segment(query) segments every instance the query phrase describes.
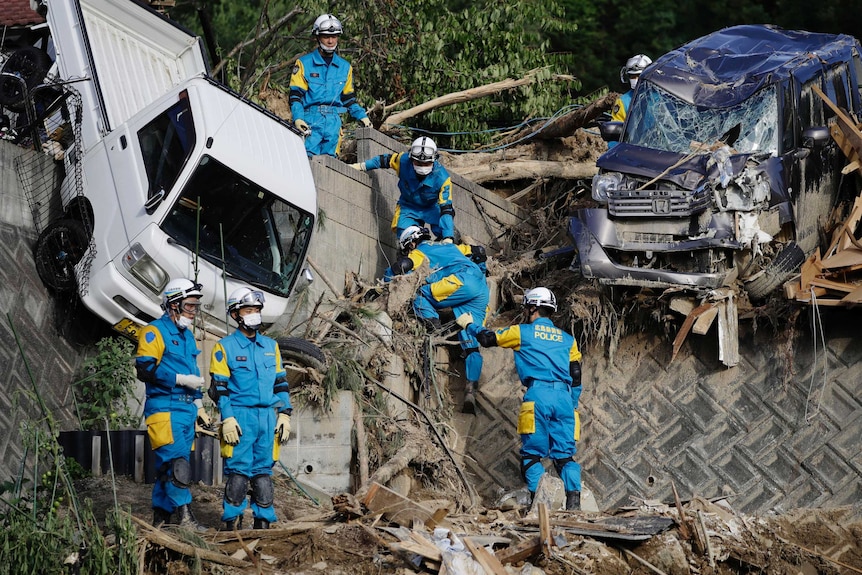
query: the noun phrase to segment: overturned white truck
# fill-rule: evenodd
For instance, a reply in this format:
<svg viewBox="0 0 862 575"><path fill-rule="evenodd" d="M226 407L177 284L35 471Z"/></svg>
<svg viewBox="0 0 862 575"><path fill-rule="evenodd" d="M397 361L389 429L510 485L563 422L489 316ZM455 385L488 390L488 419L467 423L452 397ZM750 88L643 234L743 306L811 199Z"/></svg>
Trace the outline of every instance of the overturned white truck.
<svg viewBox="0 0 862 575"><path fill-rule="evenodd" d="M620 141L597 160L599 171L592 181L592 196L599 206L581 210L570 221L569 232L578 250L582 275L612 285L686 289L703 292L734 284L738 278L752 299L762 299L792 275L808 255L822 244L840 201L854 198L860 188L856 176L841 174L846 160L829 133L835 114L817 93L817 87L833 102L857 118L862 114L862 62L860 42L851 36L789 31L769 26L736 26L699 38L657 59L641 76L624 124L609 122L601 126L604 139Z"/></svg>
<svg viewBox="0 0 862 575"><path fill-rule="evenodd" d="M226 333L225 296L241 284L252 284L267 293L263 322L271 323L284 312L290 292L312 278L303 267L317 213L316 192L302 138L285 122L208 77L207 61L199 38L144 5L130 0L43 0L38 9L46 15L49 33L35 50L25 45L23 55L11 54L3 68L2 104L8 108L18 107L34 137L51 142L45 127L53 122L66 130L59 153L65 172L57 213L39 236L35 252L37 268L43 281L54 290L77 290L85 306L132 339L143 325L160 315L160 293L169 280L181 277L193 278L203 285L203 328L214 334Z"/></svg>

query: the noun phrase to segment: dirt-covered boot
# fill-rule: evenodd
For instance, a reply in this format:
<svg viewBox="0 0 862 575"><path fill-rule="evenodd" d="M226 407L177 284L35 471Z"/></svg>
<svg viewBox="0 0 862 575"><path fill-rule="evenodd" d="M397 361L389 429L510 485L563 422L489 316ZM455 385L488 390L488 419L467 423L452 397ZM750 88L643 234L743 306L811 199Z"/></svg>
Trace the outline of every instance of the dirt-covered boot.
<svg viewBox="0 0 862 575"><path fill-rule="evenodd" d="M465 394L462 409L462 413L475 414L476 393L477 389L477 382L468 381L465 386Z"/></svg>
<svg viewBox="0 0 862 575"><path fill-rule="evenodd" d="M270 523L268 520L260 518L254 518L253 529L270 529Z"/></svg>
<svg viewBox="0 0 862 575"><path fill-rule="evenodd" d="M155 527L160 527L171 522L172 513L160 508L154 507L153 510L153 518L152 525Z"/></svg>
<svg viewBox="0 0 862 575"><path fill-rule="evenodd" d="M186 504L181 506L176 509L177 525L182 528L194 531L202 532L207 530L207 528L199 524L196 519L191 510L190 505Z"/></svg>
<svg viewBox="0 0 862 575"><path fill-rule="evenodd" d="M239 517L224 521L224 531L243 530L243 517L239 515Z"/></svg>
<svg viewBox="0 0 862 575"><path fill-rule="evenodd" d="M580 491L570 491L566 493L566 499L565 510L580 510Z"/></svg>

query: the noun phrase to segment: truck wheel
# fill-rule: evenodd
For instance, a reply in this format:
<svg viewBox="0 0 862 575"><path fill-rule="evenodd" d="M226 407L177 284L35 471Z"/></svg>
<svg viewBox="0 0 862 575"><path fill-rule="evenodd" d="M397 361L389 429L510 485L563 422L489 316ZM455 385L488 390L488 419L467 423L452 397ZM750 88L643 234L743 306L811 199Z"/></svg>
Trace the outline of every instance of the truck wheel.
<svg viewBox="0 0 862 575"><path fill-rule="evenodd" d="M23 109L24 98L26 94L21 79L25 85L28 91L40 84L44 79L47 72L51 65L51 60L47 53L34 46L28 46L15 50L2 66L1 74L10 74L20 79L12 78L5 76L0 76L0 103L14 111L19 111Z"/></svg>
<svg viewBox="0 0 862 575"><path fill-rule="evenodd" d="M768 265L744 285L751 301L764 300L768 294L787 281L805 261L805 256L801 248L795 242L791 242L778 253Z"/></svg>
<svg viewBox="0 0 862 575"><path fill-rule="evenodd" d="M48 226L37 239L34 256L37 272L40 278L47 287L58 292L65 292L73 290L77 284L74 267L81 259L89 246L89 236L82 222L70 219L62 219Z"/></svg>
<svg viewBox="0 0 862 575"><path fill-rule="evenodd" d="M291 337L277 338L283 366L287 373L291 386L300 384L307 379L306 368L312 368L321 373L326 370L324 354L319 347L304 339Z"/></svg>

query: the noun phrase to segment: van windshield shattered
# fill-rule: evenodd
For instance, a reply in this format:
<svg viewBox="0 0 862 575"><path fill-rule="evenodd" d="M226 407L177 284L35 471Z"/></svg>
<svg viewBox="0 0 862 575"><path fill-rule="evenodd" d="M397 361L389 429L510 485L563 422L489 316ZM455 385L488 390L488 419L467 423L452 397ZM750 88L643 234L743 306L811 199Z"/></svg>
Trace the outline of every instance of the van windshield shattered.
<svg viewBox="0 0 862 575"><path fill-rule="evenodd" d="M307 249L313 225L313 215L281 200L271 193L236 173L210 156L204 156L189 182L161 225L162 230L177 242L219 268L223 267L228 275L284 297L288 296Z"/></svg>
<svg viewBox="0 0 862 575"><path fill-rule="evenodd" d="M768 152L777 155L778 143L778 106L775 86L768 86L736 106L725 108L706 108L693 105L648 82L642 82L629 112L623 141L647 148L684 154L699 153L709 153L711 146L722 140L739 153L751 153Z"/></svg>

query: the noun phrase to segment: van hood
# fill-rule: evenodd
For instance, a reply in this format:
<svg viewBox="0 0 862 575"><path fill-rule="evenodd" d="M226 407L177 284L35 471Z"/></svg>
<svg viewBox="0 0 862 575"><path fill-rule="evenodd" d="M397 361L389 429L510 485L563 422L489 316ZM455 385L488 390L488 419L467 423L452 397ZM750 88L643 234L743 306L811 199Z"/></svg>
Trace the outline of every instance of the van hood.
<svg viewBox="0 0 862 575"><path fill-rule="evenodd" d="M711 163L712 154L685 155L673 152L660 151L622 142L601 155L595 164L603 171L617 172L650 179L661 176L661 180L671 182L683 189L693 190L700 186L705 178L714 178L718 176L718 169L715 163ZM740 174L751 154L737 154L730 157L732 178Z"/></svg>

